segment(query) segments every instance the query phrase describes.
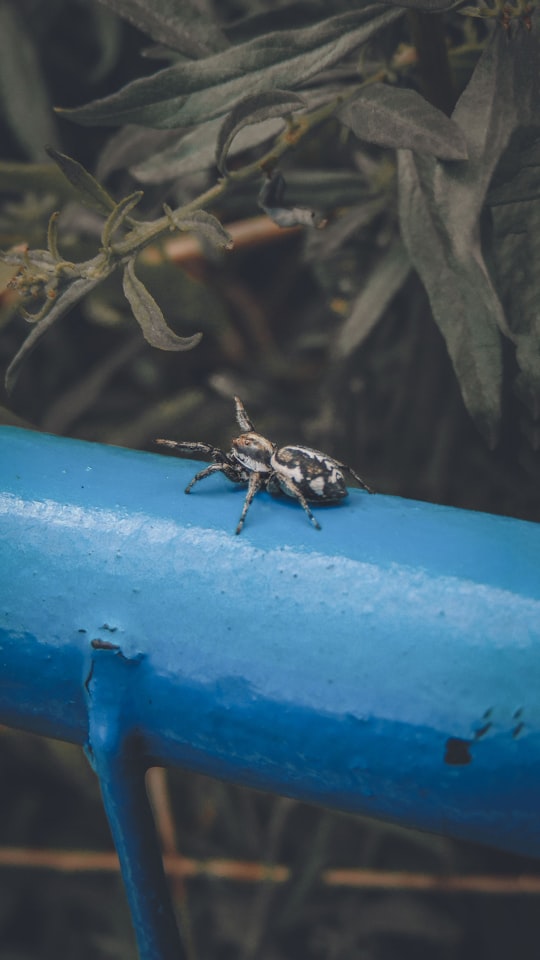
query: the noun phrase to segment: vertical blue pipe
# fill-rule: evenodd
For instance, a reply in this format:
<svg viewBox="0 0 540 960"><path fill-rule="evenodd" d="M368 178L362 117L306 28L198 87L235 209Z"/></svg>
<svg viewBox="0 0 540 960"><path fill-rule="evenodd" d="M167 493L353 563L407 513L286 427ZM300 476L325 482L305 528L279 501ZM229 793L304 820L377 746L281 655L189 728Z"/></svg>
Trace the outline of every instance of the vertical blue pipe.
<svg viewBox="0 0 540 960"><path fill-rule="evenodd" d="M99 779L104 804L117 852L137 938L140 960L182 960L185 955L176 922L153 819L146 792L144 779L147 766L141 733L131 726L130 719L133 715L131 700L136 685L132 680L140 664L140 658L126 659L112 643L94 645L90 675L86 683L89 724L88 739L85 750L92 766Z"/></svg>

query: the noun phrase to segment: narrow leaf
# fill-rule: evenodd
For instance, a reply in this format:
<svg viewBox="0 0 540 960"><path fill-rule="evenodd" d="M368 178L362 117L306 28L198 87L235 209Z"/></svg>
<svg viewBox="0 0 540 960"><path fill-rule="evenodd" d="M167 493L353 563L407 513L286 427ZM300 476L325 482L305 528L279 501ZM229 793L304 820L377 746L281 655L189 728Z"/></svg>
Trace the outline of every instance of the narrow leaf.
<svg viewBox="0 0 540 960"><path fill-rule="evenodd" d="M232 142L238 133L246 126L258 123L272 118L281 117L295 109L305 106L305 99L294 93L275 89L256 94L249 94L238 102L223 123L218 134L216 146L215 163L220 172L225 175L227 155Z"/></svg>
<svg viewBox="0 0 540 960"><path fill-rule="evenodd" d="M485 262L481 242L480 219L488 188L496 166L516 128L539 123L540 115L532 81L539 64L538 36L523 30L509 41L500 30L493 34L475 69L470 81L458 102L452 118L466 137L469 160L459 164L439 162L430 157L415 156L409 151L399 151L400 223L404 242L429 295L434 317L446 341L466 405L490 444L495 443L500 416L502 367L500 332L513 336Z"/></svg>
<svg viewBox="0 0 540 960"><path fill-rule="evenodd" d="M66 178L77 190L81 201L96 212L107 215L116 209L116 202L92 175L88 173L80 163L73 159L49 146L46 153L55 161Z"/></svg>
<svg viewBox="0 0 540 960"><path fill-rule="evenodd" d="M104 247L108 247L114 234L125 221L131 211L140 201L143 195L143 191L137 191L124 198L117 204L112 212L107 219L102 232L102 242Z"/></svg>
<svg viewBox="0 0 540 960"><path fill-rule="evenodd" d="M403 285L411 269L410 259L403 245L399 242L395 242L378 262L368 278L364 287L354 301L350 315L344 322L334 347L336 357L341 358L348 356L353 350L357 349L369 335L394 297Z"/></svg>
<svg viewBox="0 0 540 960"><path fill-rule="evenodd" d="M219 249L233 249L233 239L216 217L203 210L195 210L188 214L177 214L164 204L164 209L173 226L181 231L193 231L199 234L203 239Z"/></svg>
<svg viewBox="0 0 540 960"><path fill-rule="evenodd" d="M467 158L467 147L465 138L459 126L413 90L399 88L380 83L367 88L341 111L341 119L355 134L359 139L386 147L410 149L419 153L425 153L447 160L463 160Z"/></svg>
<svg viewBox="0 0 540 960"><path fill-rule="evenodd" d="M140 326L145 338L150 345L159 349L173 351L182 351L192 349L200 342L202 334L198 333L188 337L181 337L174 333L168 326L161 310L156 302L142 282L136 276L134 270L134 260L130 260L126 265L123 276L123 285L124 293Z"/></svg>
<svg viewBox="0 0 540 960"><path fill-rule="evenodd" d="M310 27L272 33L188 64L179 63L162 70L152 76L133 81L117 93L74 110L63 110L62 114L82 124L117 125L135 123L161 128L179 127L205 122L230 110L249 88L252 94L277 88L291 89L305 83L352 52L381 30L403 15L403 10L372 4L366 7L326 19Z"/></svg>
<svg viewBox="0 0 540 960"><path fill-rule="evenodd" d="M402 236L412 261L426 287L434 317L445 339L466 406L491 446L495 445L500 417L502 374L502 353L499 326L505 324L501 306L483 260L478 233L461 238L449 235L448 226L441 218L434 194L439 184L433 161L429 158L423 163L409 151L399 151L400 219Z"/></svg>

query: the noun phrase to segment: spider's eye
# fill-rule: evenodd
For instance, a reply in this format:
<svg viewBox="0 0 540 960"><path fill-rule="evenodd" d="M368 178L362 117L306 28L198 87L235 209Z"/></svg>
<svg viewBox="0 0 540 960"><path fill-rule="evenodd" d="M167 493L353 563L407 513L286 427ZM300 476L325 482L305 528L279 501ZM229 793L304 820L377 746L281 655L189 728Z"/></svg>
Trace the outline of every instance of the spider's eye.
<svg viewBox="0 0 540 960"><path fill-rule="evenodd" d="M250 470L258 472L269 472L271 468L270 465L270 459L274 451L274 446L270 441L256 433L250 432L242 435L232 441L232 445L235 456L239 462Z"/></svg>

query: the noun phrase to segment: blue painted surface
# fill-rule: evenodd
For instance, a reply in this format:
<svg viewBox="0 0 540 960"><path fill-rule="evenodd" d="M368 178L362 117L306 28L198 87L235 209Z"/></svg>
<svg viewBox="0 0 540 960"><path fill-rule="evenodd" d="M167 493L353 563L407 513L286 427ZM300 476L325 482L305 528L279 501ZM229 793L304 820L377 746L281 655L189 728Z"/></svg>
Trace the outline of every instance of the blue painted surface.
<svg viewBox="0 0 540 960"><path fill-rule="evenodd" d="M245 493L217 475L185 497L182 490L197 468L190 462L3 428L0 439L0 721L84 744L88 739L88 680L95 640L118 647L113 656L137 663L123 694L120 721L126 731L139 730L146 759L174 763L293 796L540 856L540 527L525 522L353 491L341 506L314 509L324 529L315 532L296 503L258 495L240 537L233 535Z"/></svg>

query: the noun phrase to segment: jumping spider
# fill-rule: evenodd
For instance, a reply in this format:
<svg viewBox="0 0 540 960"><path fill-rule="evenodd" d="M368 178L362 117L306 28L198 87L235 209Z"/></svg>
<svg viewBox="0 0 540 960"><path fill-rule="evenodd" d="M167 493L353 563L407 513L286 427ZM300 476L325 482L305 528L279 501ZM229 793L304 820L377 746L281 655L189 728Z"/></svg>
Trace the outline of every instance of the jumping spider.
<svg viewBox="0 0 540 960"><path fill-rule="evenodd" d="M238 437L232 440L231 450L227 453L205 442L179 442L158 438L157 443L178 451L206 454L214 462L196 474L185 489L185 494L189 494L194 484L216 472L223 472L228 479L236 483L249 484L239 521L235 531L238 535L243 527L248 510L256 493L261 490L267 490L272 494L284 493L298 500L315 528L322 529L308 506L308 501L322 503L336 503L348 495L343 473L347 472L368 492L373 492L364 480L351 468L319 451L300 445L288 445L281 448L256 432L240 399L235 396L236 418L242 432Z"/></svg>

